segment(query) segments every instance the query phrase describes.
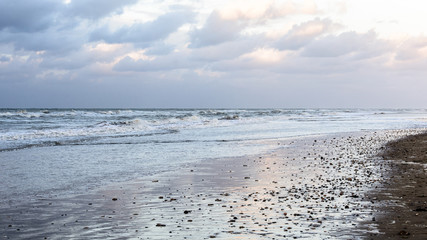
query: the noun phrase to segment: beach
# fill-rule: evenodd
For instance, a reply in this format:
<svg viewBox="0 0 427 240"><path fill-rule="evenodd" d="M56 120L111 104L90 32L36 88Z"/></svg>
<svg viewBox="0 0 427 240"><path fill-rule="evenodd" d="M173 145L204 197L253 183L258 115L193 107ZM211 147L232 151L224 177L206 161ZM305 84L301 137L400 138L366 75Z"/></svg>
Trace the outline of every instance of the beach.
<svg viewBox="0 0 427 240"><path fill-rule="evenodd" d="M398 220L392 229L388 221L396 207L402 204L402 199L395 198L387 192L398 192L415 184L407 181L403 187L402 181L392 181L400 176L394 172L402 169L402 164L378 157L387 142L423 131L418 129L409 130L365 131L291 138L275 142L276 150L260 155L249 155L242 157L221 158L187 164L175 170L100 187L75 196L62 198L58 196L44 199L34 199L28 203L1 209L0 228L3 239L200 239L216 238L221 239L375 239L406 237L402 231L408 232L413 239L425 233L425 205L414 204L409 212L412 222L399 224ZM410 164L404 164L404 171L421 171ZM411 175L413 180L425 176L425 169L422 176ZM407 190L406 195L414 199L413 192ZM425 194L425 187L420 186L420 194ZM401 209L398 213L405 213L406 209Z"/></svg>
<svg viewBox="0 0 427 240"><path fill-rule="evenodd" d="M388 143L385 147L384 151L380 154L383 159L389 160L389 166L392 168L388 175L388 181L385 182L383 188L372 195L379 212L378 222L380 231L385 234L380 237L383 239L396 239L396 237L414 239L427 239L427 133L420 133L422 134L413 135L394 141Z"/></svg>
<svg viewBox="0 0 427 240"><path fill-rule="evenodd" d="M337 240L427 239L427 36L425 24L427 1L373 1L315 0L174 1L28 0L14 1L0 0L0 239L109 240L222 239L267 240L290 239Z"/></svg>

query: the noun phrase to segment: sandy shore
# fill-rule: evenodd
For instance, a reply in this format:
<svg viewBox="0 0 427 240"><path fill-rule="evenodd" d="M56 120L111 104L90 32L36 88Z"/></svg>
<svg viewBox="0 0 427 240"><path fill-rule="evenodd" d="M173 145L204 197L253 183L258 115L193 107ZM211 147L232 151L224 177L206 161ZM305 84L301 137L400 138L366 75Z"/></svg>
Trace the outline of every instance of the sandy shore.
<svg viewBox="0 0 427 240"><path fill-rule="evenodd" d="M383 234L371 237L374 239L398 239L402 238L417 239L427 239L427 132L422 134L409 136L389 143L385 146L385 150L380 154L383 159L390 160L388 165L392 168L388 175L389 180L380 191L376 192L372 195L380 212L376 213L380 230Z"/></svg>
<svg viewBox="0 0 427 240"><path fill-rule="evenodd" d="M394 163L375 157L386 142L418 131L363 132L330 136L304 137L275 142L278 147L276 151L263 155L224 159L212 159L159 175L142 177L138 180L108 186L78 196L62 198L35 199L31 203L0 209L0 238L5 239L207 239L211 238L226 239L350 239L379 238L387 236L389 229L384 227L390 213L388 206L400 200L386 200L387 192L392 184L390 172L397 169ZM411 212L425 217L423 210L412 211L425 206L413 206ZM416 232L408 228L407 232L414 236Z"/></svg>

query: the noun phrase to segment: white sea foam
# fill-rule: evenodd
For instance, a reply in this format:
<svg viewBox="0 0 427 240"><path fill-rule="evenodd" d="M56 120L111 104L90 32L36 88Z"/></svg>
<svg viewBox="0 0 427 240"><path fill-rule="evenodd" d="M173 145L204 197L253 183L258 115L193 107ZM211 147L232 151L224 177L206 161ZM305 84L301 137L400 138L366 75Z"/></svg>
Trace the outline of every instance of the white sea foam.
<svg viewBox="0 0 427 240"><path fill-rule="evenodd" d="M121 142L120 138L126 138L128 142L134 143L150 141L156 141L151 137L143 137L158 134L173 134L172 138L197 140L203 135L203 140L209 139L216 140L235 140L277 138L279 137L315 133L324 133L348 131L364 129L380 129L423 126L427 117L427 112L423 110L393 110L386 109L374 110L352 109L196 109L181 110L177 109L162 110L118 109L91 110L87 109L70 110L66 109L32 109L28 110L16 109L0 110L0 150L36 146L50 145L54 143L68 144L73 143L90 144L101 140L104 144ZM179 131L181 135L176 135Z"/></svg>

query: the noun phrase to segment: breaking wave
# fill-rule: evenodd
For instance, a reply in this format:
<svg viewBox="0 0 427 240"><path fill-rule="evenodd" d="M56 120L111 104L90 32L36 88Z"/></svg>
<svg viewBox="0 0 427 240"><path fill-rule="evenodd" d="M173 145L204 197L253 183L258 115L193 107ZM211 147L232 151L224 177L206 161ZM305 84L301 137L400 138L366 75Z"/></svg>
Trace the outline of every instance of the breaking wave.
<svg viewBox="0 0 427 240"><path fill-rule="evenodd" d="M379 109L375 110L351 109L146 109L26 109L0 109L0 151L5 150L44 146L58 146L74 144L96 144L141 143L145 141L151 141L150 136L183 133L187 140L198 135L197 131L208 131L212 139L221 140L232 140L234 134L253 137L268 134L276 136L290 134L290 130L304 132L306 128L315 131L337 131L331 128L338 126L333 122L346 122L355 126L367 122L369 126L380 127L387 126L382 122L389 121L399 121L399 115L415 115L414 120L425 116L426 110ZM269 129L263 130L264 126L269 126ZM328 127L322 123L329 123ZM321 123L322 128L318 128ZM189 130L192 135L188 135Z"/></svg>

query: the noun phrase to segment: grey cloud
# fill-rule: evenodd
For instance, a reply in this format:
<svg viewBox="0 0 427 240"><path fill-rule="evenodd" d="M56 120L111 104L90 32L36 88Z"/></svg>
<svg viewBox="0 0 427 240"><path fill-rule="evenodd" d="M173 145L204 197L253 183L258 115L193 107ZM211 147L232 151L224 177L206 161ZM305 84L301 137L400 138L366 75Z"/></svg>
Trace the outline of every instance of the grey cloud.
<svg viewBox="0 0 427 240"><path fill-rule="evenodd" d="M0 30L8 30L12 32L35 32L45 30L55 23L57 15L61 10L62 5L59 1L51 0L22 0L20 1L4 0L0 2Z"/></svg>
<svg viewBox="0 0 427 240"><path fill-rule="evenodd" d="M0 43L11 43L15 50L36 51L45 51L49 54L62 55L68 52L80 49L82 45L88 41L87 32L91 27L85 25L88 23L76 17L92 19L93 20L107 16L112 13L116 13L121 12L124 6L137 2L137 0L126 0L122 1L108 0L74 0L67 4L62 1L52 0L22 0L18 1L0 1ZM76 27L82 26L81 29Z"/></svg>
<svg viewBox="0 0 427 240"><path fill-rule="evenodd" d="M116 64L113 68L113 70L121 72L122 71L147 72L166 71L176 69L189 68L193 68L197 66L197 63L190 63L185 55L181 54L176 54L174 55L161 56L153 60L135 60L129 57L126 57Z"/></svg>
<svg viewBox="0 0 427 240"><path fill-rule="evenodd" d="M318 75L320 76L325 75L346 74L363 69L373 68L378 69L384 69L384 62L388 62L389 54L387 53L393 52L393 47L389 42L379 39L374 32L369 32L364 34L360 34L353 32L347 32L337 36L331 35L313 39L308 45L299 48L303 50L287 51L280 60L273 62L259 62L250 58L235 58L225 59L211 63L211 69L215 71L228 72L248 71L256 69L268 71L271 74Z"/></svg>
<svg viewBox="0 0 427 240"><path fill-rule="evenodd" d="M155 54L158 56L153 60L135 60L129 57L124 58L114 66L114 70L119 71L133 71L137 72L158 71L166 71L176 69L194 69L208 67L216 62L220 62L225 64L229 62L235 61L234 59L244 54L252 51L257 47L265 40L265 36L256 36L246 39L241 39L237 41L231 41L216 45L204 47L205 48L190 49L186 51L166 54ZM146 54L150 56L150 47Z"/></svg>
<svg viewBox="0 0 427 240"><path fill-rule="evenodd" d="M96 19L104 17L109 15L113 13L121 13L124 6L130 5L135 3L139 0L119 0L121 1L113 0L72 0L70 4L68 5L67 9L67 13L71 15L89 19Z"/></svg>
<svg viewBox="0 0 427 240"><path fill-rule="evenodd" d="M191 34L191 43L189 47L196 48L214 45L233 40L238 37L240 32L246 25L244 22L237 20L233 20L223 19L217 11L213 11L210 15L202 28L194 30Z"/></svg>
<svg viewBox="0 0 427 240"><path fill-rule="evenodd" d="M53 69L70 70L74 70L79 69L85 66L87 66L94 63L90 61L90 58L83 56L67 56L65 57L44 57L42 62L40 64L40 68L47 69Z"/></svg>
<svg viewBox="0 0 427 240"><path fill-rule="evenodd" d="M151 45L147 50L145 53L145 54L150 55L166 55L172 52L174 48L173 46L165 44L164 42L156 42L152 44Z"/></svg>
<svg viewBox="0 0 427 240"><path fill-rule="evenodd" d="M83 40L73 28L76 24L75 20L63 18L64 5L61 1L49 0L42 0L38 1L28 0L20 1L0 1L0 43L8 43L12 44L15 50L36 51L49 51L56 54L61 54L68 51L80 48Z"/></svg>
<svg viewBox="0 0 427 240"><path fill-rule="evenodd" d="M315 76L315 78L323 77L328 76L347 75L355 72L359 69L366 68L369 64L363 61L352 61L351 59L335 58L310 58L298 56L291 59L287 59L282 62L271 68L271 71L281 74L291 74L297 76L299 75L304 76Z"/></svg>
<svg viewBox="0 0 427 240"><path fill-rule="evenodd" d="M43 55L43 61L39 63L40 68L47 69L75 70L96 65L97 64L106 64L113 62L117 57L128 53L134 49L130 46L122 46L122 47L105 51L101 49L93 48L89 47L70 52L64 55Z"/></svg>
<svg viewBox="0 0 427 240"><path fill-rule="evenodd" d="M119 1L113 0L74 0L69 4L67 5L57 0L21 0L17 1L5 0L0 2L0 30L7 30L11 32L29 32L31 33L45 30L52 26L57 26L61 24L74 26L74 22L73 17L80 17L90 19L96 19L104 17L114 13L121 13L124 6L136 3L139 0L123 0Z"/></svg>
<svg viewBox="0 0 427 240"><path fill-rule="evenodd" d="M279 50L296 50L301 48L308 44L317 37L322 35L326 33L332 29L334 25L331 20L327 19L319 20L321 19L316 19L296 25L293 26L293 27L287 34L277 41L275 45Z"/></svg>
<svg viewBox="0 0 427 240"><path fill-rule="evenodd" d="M0 42L7 43L13 43L15 50L38 51L48 51L50 54L59 55L66 53L73 50L79 49L83 43L84 43L85 39L73 31L64 31L59 33L54 30L47 30L42 32L28 33L6 33L0 34Z"/></svg>
<svg viewBox="0 0 427 240"><path fill-rule="evenodd" d="M250 24L258 25L262 23L243 15L234 20L224 19L216 12L212 13L202 28L190 31L190 35L183 31L173 35L183 24L191 22L193 14L178 7L171 12L151 22L136 24L113 31L106 27L92 31L100 24L97 20L119 12L134 1L87 1L88 9L83 9L84 0L75 1L68 7L59 0L17 1L0 1L0 105L7 107L18 105L25 106L53 107L64 106L72 107L83 106L93 107L134 106L143 102L148 107L189 107L193 106L250 107L289 104L293 107L297 104L327 106L355 104L365 100L367 107L377 100L398 102L396 96L404 96L408 106L425 105L425 74L426 59L423 53L427 41L423 38L409 41L397 47L379 37L373 32L363 34L348 32L337 35L329 35L335 25L326 19L317 19L296 25L280 41L274 42L264 35L252 36L240 35L241 31ZM146 48L144 54L156 57L150 60L139 60L126 57L110 68L114 61L139 50L136 48ZM175 44L179 44L190 37L191 45L178 45L179 52L173 52L174 45L168 45L162 40L166 38ZM284 12L270 14L266 11L261 20L283 16ZM258 49L267 49L267 55L257 59ZM386 95L383 90L393 83L394 90ZM270 51L277 54L277 59L268 59ZM130 43L107 46L97 40L109 43ZM178 36L178 41L170 36ZM286 51L277 51L271 47Z"/></svg>
<svg viewBox="0 0 427 240"><path fill-rule="evenodd" d="M194 69L206 67L216 62L226 62L226 60L232 61L232 59L236 58L243 54L253 51L265 38L264 36L256 36L246 39L241 39L237 41L231 41L216 45L204 47L205 48L190 49L186 51L173 53L157 54L156 58L152 60L135 60L129 57L124 58L114 66L114 71L123 71L146 72L167 71L175 69ZM162 49L168 47L161 44L158 46ZM145 54L150 55L150 47Z"/></svg>
<svg viewBox="0 0 427 240"><path fill-rule="evenodd" d="M355 32L346 32L341 34L337 36L330 35L317 40L312 42L303 50L302 55L306 57L339 57L345 55L352 54L354 58L369 58L381 55L389 48L388 43L377 38L376 32L371 31L364 34L359 34Z"/></svg>
<svg viewBox="0 0 427 240"><path fill-rule="evenodd" d="M215 45L209 46L202 48L193 49L192 52L191 59L194 59L196 61L212 62L221 61L238 57L243 54L253 51L257 47L261 46L265 44L268 44L268 40L262 35L258 36L254 36L249 38L243 39L239 39L235 41L231 41Z"/></svg>
<svg viewBox="0 0 427 240"><path fill-rule="evenodd" d="M12 59L10 57L6 56L0 56L0 62L8 62Z"/></svg>
<svg viewBox="0 0 427 240"><path fill-rule="evenodd" d="M34 79L38 72L37 65L37 60L32 57L26 60L18 59L21 57L17 57L17 59L11 59L7 62L3 62L3 64L0 64L0 84L0 88L8 86L6 85L11 85L15 86L24 84Z"/></svg>
<svg viewBox="0 0 427 240"><path fill-rule="evenodd" d="M121 28L114 32L111 32L107 26L105 26L92 32L90 38L91 41L100 41L102 40L108 43L148 43L166 38L170 34L176 31L180 27L184 24L192 21L194 15L192 12L184 11L174 12L168 13L159 17L155 20L150 22L143 23L139 23L126 27Z"/></svg>

